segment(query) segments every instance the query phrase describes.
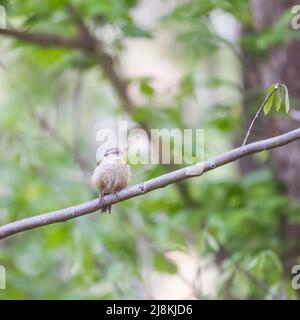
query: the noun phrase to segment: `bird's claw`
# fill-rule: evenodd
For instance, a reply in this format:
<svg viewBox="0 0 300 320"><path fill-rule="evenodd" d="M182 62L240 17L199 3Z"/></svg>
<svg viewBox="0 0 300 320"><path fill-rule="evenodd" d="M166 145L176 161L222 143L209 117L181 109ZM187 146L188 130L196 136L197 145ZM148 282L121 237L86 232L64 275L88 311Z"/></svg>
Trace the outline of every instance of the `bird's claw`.
<svg viewBox="0 0 300 320"><path fill-rule="evenodd" d="M105 206L105 204L103 200L103 198L106 194L101 192L99 195L99 205L101 208L101 213L106 212L108 210L110 214L111 206L112 205Z"/></svg>
<svg viewBox="0 0 300 320"><path fill-rule="evenodd" d="M99 195L99 206L101 207L101 211L102 213L108 211L110 213L111 213L111 209L112 205L105 205L104 200L103 202L103 198L106 194L107 196L107 193L100 192ZM113 192L113 194L116 199L117 200L119 196L119 190L117 190Z"/></svg>

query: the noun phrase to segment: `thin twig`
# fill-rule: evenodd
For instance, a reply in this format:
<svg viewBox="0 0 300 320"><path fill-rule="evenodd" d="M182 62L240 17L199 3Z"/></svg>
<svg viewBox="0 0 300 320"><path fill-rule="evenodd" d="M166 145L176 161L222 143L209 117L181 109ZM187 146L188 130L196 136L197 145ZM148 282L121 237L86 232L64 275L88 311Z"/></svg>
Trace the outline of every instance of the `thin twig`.
<svg viewBox="0 0 300 320"><path fill-rule="evenodd" d="M165 187L171 184L191 177L200 176L204 173L224 165L251 154L270 149L282 146L296 140L300 139L300 128L281 135L268 139L253 143L234 149L212 159L168 173L158 177L127 188L119 192L118 196L111 194L104 197L100 205L99 199L95 199L82 204L52 212L24 219L7 224L0 227L0 240L14 234L27 230L55 223L69 220L96 211L105 206L124 201L128 199L143 195L154 190Z"/></svg>
<svg viewBox="0 0 300 320"><path fill-rule="evenodd" d="M263 109L266 104L275 91L278 89L277 86L271 91L271 92L264 100L262 104L256 113L255 116L252 121L249 127L244 140L242 144L243 147L246 143L249 137L254 125L257 120L260 113Z"/></svg>

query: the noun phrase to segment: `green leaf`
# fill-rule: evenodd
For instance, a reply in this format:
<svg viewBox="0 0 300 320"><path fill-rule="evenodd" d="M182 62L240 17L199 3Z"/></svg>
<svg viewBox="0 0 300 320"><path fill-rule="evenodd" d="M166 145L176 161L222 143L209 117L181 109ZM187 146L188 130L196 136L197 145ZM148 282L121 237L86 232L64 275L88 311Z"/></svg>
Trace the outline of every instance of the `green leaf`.
<svg viewBox="0 0 300 320"><path fill-rule="evenodd" d="M140 91L144 94L148 96L153 96L154 92L154 91L153 87L149 84L149 80L147 79L143 79L140 83Z"/></svg>
<svg viewBox="0 0 300 320"><path fill-rule="evenodd" d="M142 106L144 107L136 107L132 114L132 117L134 121L139 122L143 122L148 123L154 121L156 118L155 110L154 110L150 107L152 106L146 107Z"/></svg>
<svg viewBox="0 0 300 320"><path fill-rule="evenodd" d="M281 84L281 85L284 89L284 97L285 97L284 101L285 105L286 113L288 113L290 108L289 97L289 95L287 87L285 84Z"/></svg>
<svg viewBox="0 0 300 320"><path fill-rule="evenodd" d="M282 87L280 86L276 92L275 91L274 102L276 111L279 111L281 106L283 94L284 94Z"/></svg>
<svg viewBox="0 0 300 320"><path fill-rule="evenodd" d="M275 89L276 85L277 84L272 84L269 88L267 92L266 98L269 97L263 109L264 110L264 114L267 115L271 109L272 107L275 94L276 91L273 92L272 95L271 92ZM270 97L270 93L271 94L271 95Z"/></svg>
<svg viewBox="0 0 300 320"><path fill-rule="evenodd" d="M177 272L177 268L176 265L164 256L159 254L156 254L153 259L153 265L156 270L161 272L168 273L173 273L173 274Z"/></svg>

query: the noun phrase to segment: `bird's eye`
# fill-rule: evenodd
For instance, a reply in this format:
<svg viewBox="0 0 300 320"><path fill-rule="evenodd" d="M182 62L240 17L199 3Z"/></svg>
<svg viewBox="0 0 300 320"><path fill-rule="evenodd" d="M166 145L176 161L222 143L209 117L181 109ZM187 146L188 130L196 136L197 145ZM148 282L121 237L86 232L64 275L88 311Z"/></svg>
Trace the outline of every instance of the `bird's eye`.
<svg viewBox="0 0 300 320"><path fill-rule="evenodd" d="M99 165L99 161L96 162L97 166Z"/></svg>

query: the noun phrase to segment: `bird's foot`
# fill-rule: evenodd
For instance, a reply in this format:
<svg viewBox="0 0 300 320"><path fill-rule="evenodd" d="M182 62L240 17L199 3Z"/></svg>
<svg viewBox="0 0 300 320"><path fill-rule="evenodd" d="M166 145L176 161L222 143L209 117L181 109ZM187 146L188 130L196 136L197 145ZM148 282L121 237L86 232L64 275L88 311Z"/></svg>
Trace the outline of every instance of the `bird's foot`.
<svg viewBox="0 0 300 320"><path fill-rule="evenodd" d="M109 193L106 193L100 192L99 197L99 204L101 208L101 213L106 212L108 210L110 214L111 206L112 205L105 206L105 202L103 200L104 196L108 194Z"/></svg>
<svg viewBox="0 0 300 320"><path fill-rule="evenodd" d="M115 198L117 200L119 196L119 190L117 190L113 192L113 195ZM107 206L105 212L106 210L110 213L111 213L111 209L112 205L109 205Z"/></svg>

